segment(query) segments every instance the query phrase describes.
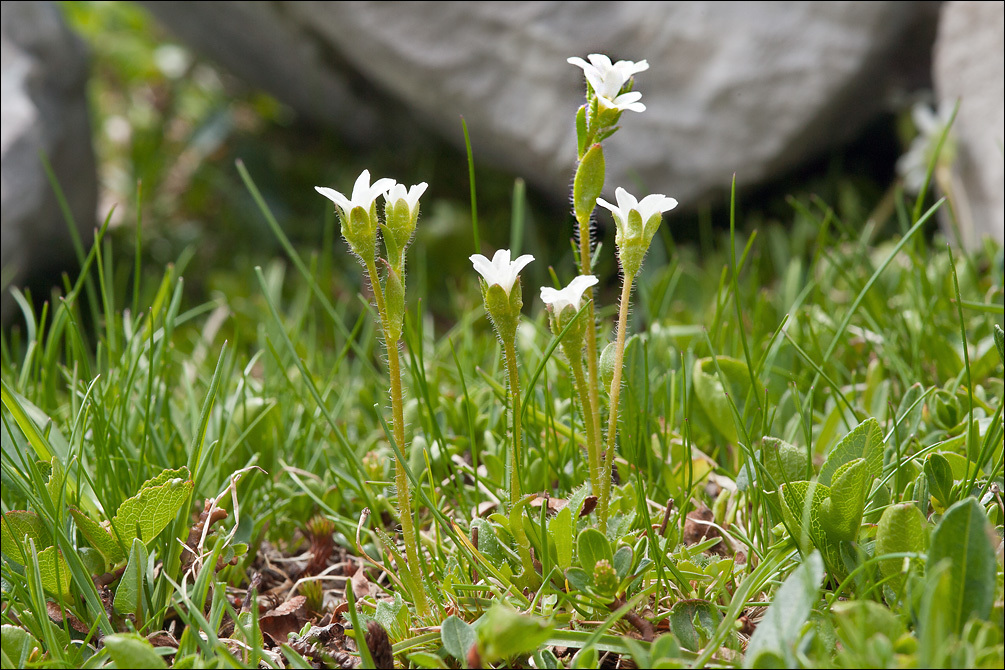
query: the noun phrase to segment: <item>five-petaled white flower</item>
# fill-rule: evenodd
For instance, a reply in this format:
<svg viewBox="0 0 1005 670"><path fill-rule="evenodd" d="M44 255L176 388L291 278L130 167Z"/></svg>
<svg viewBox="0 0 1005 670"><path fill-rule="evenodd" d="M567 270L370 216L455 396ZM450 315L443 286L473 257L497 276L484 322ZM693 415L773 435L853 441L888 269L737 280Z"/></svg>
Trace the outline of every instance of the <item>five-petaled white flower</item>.
<svg viewBox="0 0 1005 670"><path fill-rule="evenodd" d="M330 188L315 186L317 192L333 201L340 210L344 218L348 219L352 210L356 207L361 207L369 213L377 197L389 190L395 185L395 180L388 178L379 179L371 185L369 170L364 170L357 179L354 185L351 198L347 198L342 193Z"/></svg>
<svg viewBox="0 0 1005 670"><path fill-rule="evenodd" d="M597 203L611 211L619 226L627 226L630 214L633 210L639 213L643 226L655 215L664 213L675 208L679 202L675 199L661 194L646 195L640 202L622 187L618 187L615 192L617 203L617 207L602 198L597 198Z"/></svg>
<svg viewBox="0 0 1005 670"><path fill-rule="evenodd" d="M405 184L396 183L391 179L391 185L384 192L385 201L389 204L393 205L400 200L405 200L408 206L409 211L414 216L419 199L426 190L428 186L426 182L422 182L406 189Z"/></svg>
<svg viewBox="0 0 1005 670"><path fill-rule="evenodd" d="M642 96L640 92L632 91L619 95L623 87L634 74L647 70L649 66L646 60L636 62L622 60L612 64L610 58L602 54L589 54L589 63L578 57L569 57L566 62L582 68L588 81L596 93L601 108L609 108L639 112L645 111L645 105L639 101Z"/></svg>
<svg viewBox="0 0 1005 670"><path fill-rule="evenodd" d="M598 283L598 278L592 275L579 275L572 280L569 285L560 290L549 287L541 287L540 292L541 299L548 305L556 316L560 315L565 308L570 306L577 311L582 307L582 300L584 292L590 287Z"/></svg>
<svg viewBox="0 0 1005 670"><path fill-rule="evenodd" d="M469 256L474 268L484 279L488 286L499 285L508 296L521 270L534 260L533 256L528 254L522 255L515 260L511 261L511 252L508 248L496 251L491 261L486 257L480 254Z"/></svg>

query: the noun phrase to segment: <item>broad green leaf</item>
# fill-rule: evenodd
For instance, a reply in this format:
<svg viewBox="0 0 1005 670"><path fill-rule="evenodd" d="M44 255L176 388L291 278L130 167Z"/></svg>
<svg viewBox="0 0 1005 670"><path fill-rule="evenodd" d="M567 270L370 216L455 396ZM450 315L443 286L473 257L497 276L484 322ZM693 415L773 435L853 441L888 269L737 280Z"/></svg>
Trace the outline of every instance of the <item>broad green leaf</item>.
<svg viewBox="0 0 1005 670"><path fill-rule="evenodd" d="M670 611L669 620L670 629L683 648L693 652L699 651L715 631L723 618L721 613L710 601L700 600L682 600L674 604Z"/></svg>
<svg viewBox="0 0 1005 670"><path fill-rule="evenodd" d="M745 401L750 385L750 375L744 362L725 356L718 356L714 362L710 357L696 360L693 375L694 392L701 407L707 415L714 429L721 433L728 441L735 443L738 439L738 435L735 416L730 401L736 406L738 412L742 413ZM716 368L716 364L728 383L729 388L725 388Z"/></svg>
<svg viewBox="0 0 1005 670"><path fill-rule="evenodd" d="M46 591L65 600L70 600L70 592L71 574L68 566L62 555L55 546L50 546L37 553L38 567L42 586Z"/></svg>
<svg viewBox="0 0 1005 670"><path fill-rule="evenodd" d="M615 553L613 559L612 564L618 576L619 580L623 579L627 576L634 560L634 553L632 547L623 544Z"/></svg>
<svg viewBox="0 0 1005 670"><path fill-rule="evenodd" d="M819 553L813 551L802 564L793 571L774 595L768 608L750 640L743 661L744 667L759 667L769 657L781 658L787 667L799 667L793 648L801 638L801 631L819 597L819 591L824 575L824 563Z"/></svg>
<svg viewBox="0 0 1005 670"><path fill-rule="evenodd" d="M550 635L554 626L536 617L520 614L495 600L491 607L479 622L476 629L480 656L483 663L494 663L499 660L512 658L535 651Z"/></svg>
<svg viewBox="0 0 1005 670"><path fill-rule="evenodd" d="M906 552L923 552L925 548L925 532L926 520L914 503L908 502L889 506L883 513L878 525L875 548L875 556L880 557L887 554ZM896 593L900 591L906 579L906 574L903 569L905 564L903 559L893 559L879 562L881 575L892 578L887 583L892 591Z"/></svg>
<svg viewBox="0 0 1005 670"><path fill-rule="evenodd" d="M125 542L130 542L134 537L138 537L145 543L150 542L174 519L187 500L194 486L192 481L175 478L166 483L141 489L139 493L127 499L119 506L112 524Z"/></svg>
<svg viewBox="0 0 1005 670"><path fill-rule="evenodd" d="M553 519L548 523L548 530L555 544L557 564L563 572L572 566L574 527L571 512L568 505L557 513Z"/></svg>
<svg viewBox="0 0 1005 670"><path fill-rule="evenodd" d="M555 670L561 667L560 663L555 655L548 647L540 649L533 654L534 663L534 667L542 669Z"/></svg>
<svg viewBox="0 0 1005 670"><path fill-rule="evenodd" d="M948 507L951 501L951 494L953 483L953 476L952 469L947 459L942 454L934 453L928 456L925 463L924 470L927 477L929 489L932 496L936 498L943 507Z"/></svg>
<svg viewBox="0 0 1005 670"><path fill-rule="evenodd" d="M51 536L40 517L33 512L22 510L13 510L3 514L0 524L0 539L2 543L3 553L20 564L23 557L22 551L27 555L27 548L26 537L33 540L37 549L48 547L52 545Z"/></svg>
<svg viewBox="0 0 1005 670"><path fill-rule="evenodd" d="M451 615L441 623L441 639L444 649L452 656L463 664L466 664L468 652L477 641L477 634L473 626L456 616Z"/></svg>
<svg viewBox="0 0 1005 670"><path fill-rule="evenodd" d="M125 633L106 636L102 641L104 647L108 652L111 658L119 668L140 668L159 669L167 667L161 656L157 654L152 645L144 638L134 633Z"/></svg>
<svg viewBox="0 0 1005 670"><path fill-rule="evenodd" d="M116 539L99 523L91 519L86 514L71 507L70 512L78 528L91 545L102 554L110 565L116 565L125 559L126 555Z"/></svg>
<svg viewBox="0 0 1005 670"><path fill-rule="evenodd" d="M861 457L843 465L835 472L829 498L823 501L821 508L821 521L831 541L854 541L857 537L863 514L869 483L866 460Z"/></svg>
<svg viewBox="0 0 1005 670"><path fill-rule="evenodd" d="M780 485L779 496L784 517L795 539L803 549L804 553L809 553L811 546L810 542L817 543L824 535L820 519L820 509L824 500L830 496L830 488L817 482L798 481Z"/></svg>
<svg viewBox="0 0 1005 670"><path fill-rule="evenodd" d="M412 667L434 669L445 669L449 667L444 660L435 654L425 651L419 651L408 654L408 660L412 663ZM308 664L305 667L309 668L314 667Z"/></svg>
<svg viewBox="0 0 1005 670"><path fill-rule="evenodd" d="M955 632L960 632L967 620L973 616L986 620L989 616L995 599L996 579L996 564L994 550L990 538L993 533L982 508L976 499L968 498L955 504L948 509L933 533L927 563L930 570L943 561L949 562L948 574L951 584L950 597L939 605L948 611L950 625Z"/></svg>
<svg viewBox="0 0 1005 670"><path fill-rule="evenodd" d="M187 467L183 466L181 468L175 469L165 469L157 475L145 481L140 487L138 492L146 489L165 484L175 479L180 479L187 480L191 478L190 472Z"/></svg>
<svg viewBox="0 0 1005 670"><path fill-rule="evenodd" d="M946 460L950 467L950 469L954 481L964 480L968 475L968 465L972 474L975 466L969 464L968 459L961 454L950 452L939 453Z"/></svg>
<svg viewBox="0 0 1005 670"><path fill-rule="evenodd" d="M601 560L606 560L609 564L613 564L613 554L609 543L605 535L595 528L585 528L579 534L577 541L577 555L579 565L588 573L592 575L596 563Z"/></svg>
<svg viewBox="0 0 1005 670"><path fill-rule="evenodd" d="M27 631L17 626L4 624L0 629L0 648L4 657L4 667L23 668L27 666L27 662L34 651L40 648L39 642Z"/></svg>
<svg viewBox="0 0 1005 670"><path fill-rule="evenodd" d="M765 436L762 440L762 458L765 468L777 486L789 481L797 481L806 479L808 455L806 450L779 439Z"/></svg>
<svg viewBox="0 0 1005 670"><path fill-rule="evenodd" d="M140 615L143 611L143 586L148 556L145 545L137 538L133 538L128 561L115 593L113 604L115 610L121 614L133 614Z"/></svg>
<svg viewBox="0 0 1005 670"><path fill-rule="evenodd" d="M870 477L877 477L882 473L884 447L882 430L875 418L868 418L847 434L841 441L831 448L817 478L823 484L830 486L834 474L842 465L858 458L864 458L867 463L867 472Z"/></svg>

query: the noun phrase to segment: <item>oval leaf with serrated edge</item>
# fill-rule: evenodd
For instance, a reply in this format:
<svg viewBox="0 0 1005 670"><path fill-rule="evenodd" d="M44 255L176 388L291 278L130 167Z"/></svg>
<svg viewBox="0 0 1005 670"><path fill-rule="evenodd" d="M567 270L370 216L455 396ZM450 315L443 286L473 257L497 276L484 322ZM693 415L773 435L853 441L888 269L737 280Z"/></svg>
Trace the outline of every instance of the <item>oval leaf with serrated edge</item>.
<svg viewBox="0 0 1005 670"><path fill-rule="evenodd" d="M988 620L995 597L996 573L994 549L989 538L991 532L984 511L976 499L969 498L955 504L948 509L933 533L927 563L930 569L945 560L949 562L948 576L951 581L950 597L939 605L947 611L950 624L956 632L960 632L967 620L973 616Z"/></svg>
<svg viewBox="0 0 1005 670"><path fill-rule="evenodd" d="M841 441L831 448L817 478L822 484L831 485L834 473L844 464L858 458L864 458L867 463L867 471L870 477L877 477L882 473L884 447L882 430L875 418L869 418L862 422L844 437Z"/></svg>
<svg viewBox="0 0 1005 670"><path fill-rule="evenodd" d="M175 519L179 511L187 500L193 488L193 482L175 478L163 484L142 489L139 493L124 501L119 507L112 524L125 542L130 542L135 537L139 537L145 544L154 539L168 523Z"/></svg>
<svg viewBox="0 0 1005 670"><path fill-rule="evenodd" d="M843 465L835 473L831 488L830 495L821 505L821 521L825 531L832 541L854 541L857 537L863 514L869 483L866 459L858 458Z"/></svg>
<svg viewBox="0 0 1005 670"><path fill-rule="evenodd" d="M189 469L183 465L180 469L165 469L157 475L145 481L140 487L138 492L148 488L162 485L172 480L177 479L187 480L191 478Z"/></svg>
<svg viewBox="0 0 1005 670"><path fill-rule="evenodd" d="M25 538L29 538L35 543L36 549L41 549L52 545L51 537L40 517L33 512L22 510L13 510L4 513L0 522L0 539L2 539L3 553L9 557L20 562L22 558L22 551L26 551L27 544Z"/></svg>
<svg viewBox="0 0 1005 670"><path fill-rule="evenodd" d="M67 601L70 597L71 574L65 559L55 546L51 546L37 553L39 573L43 588L50 593Z"/></svg>
<svg viewBox="0 0 1005 670"><path fill-rule="evenodd" d="M77 509L71 508L70 513L78 528L91 545L101 553L109 564L114 565L119 563L125 559L126 555L122 548L114 537L100 524L96 522Z"/></svg>
<svg viewBox="0 0 1005 670"><path fill-rule="evenodd" d="M693 652L699 651L706 640L710 638L722 620L723 616L713 604L705 600L682 600L674 604L670 611L669 620L670 629L683 648Z"/></svg>
<svg viewBox="0 0 1005 670"><path fill-rule="evenodd" d="M759 666L759 656L768 655L784 659L785 667L795 667L799 665L793 649L799 640L802 628L817 601L824 574L824 566L820 553L812 552L803 563L792 572L775 594L768 608L750 640L744 657L743 666L747 668Z"/></svg>

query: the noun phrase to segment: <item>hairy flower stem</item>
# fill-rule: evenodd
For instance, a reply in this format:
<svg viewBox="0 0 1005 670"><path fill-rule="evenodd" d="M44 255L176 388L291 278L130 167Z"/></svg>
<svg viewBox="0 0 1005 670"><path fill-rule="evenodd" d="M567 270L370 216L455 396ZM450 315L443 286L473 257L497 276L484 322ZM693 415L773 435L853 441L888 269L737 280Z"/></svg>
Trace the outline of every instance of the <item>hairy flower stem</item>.
<svg viewBox="0 0 1005 670"><path fill-rule="evenodd" d="M512 444L510 452L510 499L511 507L516 505L521 496L519 473L521 443L521 406L518 368L515 347L515 336L504 343L506 363L509 375L510 397L510 410L512 414Z"/></svg>
<svg viewBox="0 0 1005 670"><path fill-rule="evenodd" d="M618 320L613 376L610 389L609 415L607 439L607 448L603 456L603 468L599 506L599 524L601 532L606 532L608 518L613 462L615 454L619 403L622 376L629 305L634 277L625 275L623 281Z"/></svg>
<svg viewBox="0 0 1005 670"><path fill-rule="evenodd" d="M390 392L392 407L392 428L397 446L405 454L405 437L400 362L397 338L391 343L386 329L387 315L384 297L374 261L368 261L366 267L374 293L380 319L381 329L385 336L385 347L388 359L388 367L391 384ZM420 570L417 544L413 518L409 484L404 463L395 457L395 481L398 503L409 573L412 581L420 592L413 594L417 613L421 618L429 614Z"/></svg>
<svg viewBox="0 0 1005 670"><path fill-rule="evenodd" d="M591 487L595 495L600 491L600 467L598 455L598 451L593 448L596 443L596 435L595 431L599 424L595 425L591 403L590 388L583 373L582 358L582 353L570 355L567 349L566 354L569 360L583 413L583 420L587 442L587 450Z"/></svg>
<svg viewBox="0 0 1005 670"><path fill-rule="evenodd" d="M593 493L599 495L596 485L600 482L600 473L599 469L601 440L598 367L597 332L594 303L591 299L585 317L587 321L586 354L587 363L589 420L592 424L592 431L587 429L588 451L588 461L590 465L590 478L594 488ZM591 261L590 225L589 216L579 222L580 262L580 275L591 275ZM587 419L586 415L587 404L584 402L584 424Z"/></svg>

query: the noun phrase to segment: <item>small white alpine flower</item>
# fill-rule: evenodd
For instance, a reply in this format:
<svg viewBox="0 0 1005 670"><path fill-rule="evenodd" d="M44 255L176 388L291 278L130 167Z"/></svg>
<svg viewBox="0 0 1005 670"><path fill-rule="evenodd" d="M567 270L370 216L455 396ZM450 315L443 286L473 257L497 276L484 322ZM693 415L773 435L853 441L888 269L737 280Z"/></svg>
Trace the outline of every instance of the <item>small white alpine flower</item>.
<svg viewBox="0 0 1005 670"><path fill-rule="evenodd" d="M480 254L469 256L474 268L483 278L488 286L498 285L509 295L518 276L522 269L535 259L529 254L522 255L515 260L511 261L511 252L508 248L496 251L491 261L486 257Z"/></svg>
<svg viewBox="0 0 1005 670"><path fill-rule="evenodd" d="M612 109L645 112L645 105L638 101L642 98L641 92L633 91L621 94L621 90L632 76L649 68L647 61L643 60L638 62L622 60L612 64L610 58L602 54L589 54L589 63L578 57L570 57L567 62L581 68L597 96L601 109Z"/></svg>
<svg viewBox="0 0 1005 670"><path fill-rule="evenodd" d="M619 227L627 227L631 212L635 210L639 215L644 226L655 215L664 213L675 208L679 204L676 199L660 194L647 195L640 201L622 187L618 187L615 192L617 203L617 207L602 198L597 198L597 204L611 211Z"/></svg>
<svg viewBox="0 0 1005 670"><path fill-rule="evenodd" d="M426 190L428 186L426 182L422 182L407 189L404 184L397 183L391 180L391 185L384 192L385 202L393 206L397 204L399 200L404 200L407 204L409 211L413 218L417 211L418 200Z"/></svg>
<svg viewBox="0 0 1005 670"><path fill-rule="evenodd" d="M558 290L551 287L541 287L540 294L542 301L546 303L557 318L567 307L571 307L577 312L582 307L583 295L586 290L599 282L598 278L592 275L578 275L565 288Z"/></svg>
<svg viewBox="0 0 1005 670"><path fill-rule="evenodd" d="M388 178L379 179L371 185L369 170L364 170L357 179L354 185L351 198L347 198L342 193L330 188L315 186L316 191L331 200L339 209L344 218L348 219L353 209L361 206L366 212L370 212L377 197L389 190L395 185L395 180Z"/></svg>
<svg viewBox="0 0 1005 670"><path fill-rule="evenodd" d="M952 116L954 104L949 100L941 102L937 110L933 110L926 102L919 102L912 109L912 119L919 134L913 139L908 150L897 161L896 170L903 177L905 188L912 193L919 193L924 183L929 165L942 135ZM939 165L951 165L955 157L955 146L951 132L939 157Z"/></svg>

